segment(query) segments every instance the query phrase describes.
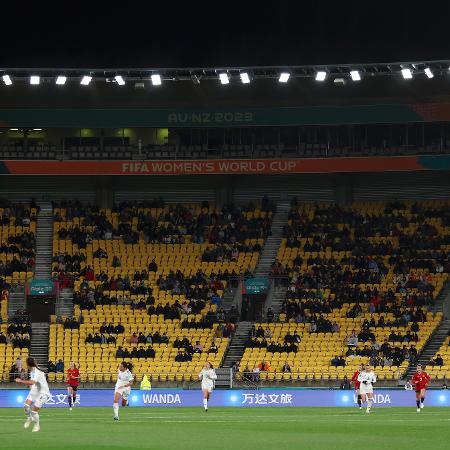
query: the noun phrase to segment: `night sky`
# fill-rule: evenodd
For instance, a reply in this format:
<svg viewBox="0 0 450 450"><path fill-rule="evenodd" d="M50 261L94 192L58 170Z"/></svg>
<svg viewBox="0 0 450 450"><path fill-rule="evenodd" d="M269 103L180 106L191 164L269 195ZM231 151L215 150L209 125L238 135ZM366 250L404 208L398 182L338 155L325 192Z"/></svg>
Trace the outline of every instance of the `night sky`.
<svg viewBox="0 0 450 450"><path fill-rule="evenodd" d="M0 56L0 67L149 67L191 67L350 63L445 59L450 58L448 2L436 2L392 0L388 2L378 1L324 1L232 2L208 1L205 6L202 2L166 2L163 7L156 2L119 2L115 1L98 8L87 2L63 3L50 9L42 6L28 6L25 2L18 7L2 6L2 42Z"/></svg>

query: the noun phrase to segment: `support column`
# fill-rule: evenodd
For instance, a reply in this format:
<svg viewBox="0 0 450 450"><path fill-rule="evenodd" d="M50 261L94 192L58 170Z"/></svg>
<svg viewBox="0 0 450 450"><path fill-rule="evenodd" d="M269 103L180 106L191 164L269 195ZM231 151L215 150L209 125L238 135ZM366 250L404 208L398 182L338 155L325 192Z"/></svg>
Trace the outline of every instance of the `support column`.
<svg viewBox="0 0 450 450"><path fill-rule="evenodd" d="M351 175L347 174L337 174L333 176L334 194L334 198L335 202L339 205L344 206L350 205L353 201L353 186L352 179Z"/></svg>
<svg viewBox="0 0 450 450"><path fill-rule="evenodd" d="M97 205L101 208L112 208L114 201L114 185L112 177L102 177L97 180L96 191L96 201Z"/></svg>

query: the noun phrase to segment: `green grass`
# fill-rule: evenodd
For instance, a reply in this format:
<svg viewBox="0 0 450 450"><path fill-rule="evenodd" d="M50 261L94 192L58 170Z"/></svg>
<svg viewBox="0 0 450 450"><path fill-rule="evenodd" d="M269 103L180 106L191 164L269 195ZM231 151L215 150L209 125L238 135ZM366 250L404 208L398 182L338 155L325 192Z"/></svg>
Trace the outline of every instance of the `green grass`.
<svg viewBox="0 0 450 450"><path fill-rule="evenodd" d="M112 421L112 408L78 408L71 412L67 409L41 409L41 431L36 433L23 429L24 415L22 409L0 409L0 449L50 450L55 449L63 450L114 449L202 450L227 449L264 450L316 449L349 450L355 448L384 450L421 449L448 449L450 445L450 408L425 408L419 415L414 408L375 408L369 416L355 408L212 408L206 413L199 408L126 408L120 410L120 422Z"/></svg>

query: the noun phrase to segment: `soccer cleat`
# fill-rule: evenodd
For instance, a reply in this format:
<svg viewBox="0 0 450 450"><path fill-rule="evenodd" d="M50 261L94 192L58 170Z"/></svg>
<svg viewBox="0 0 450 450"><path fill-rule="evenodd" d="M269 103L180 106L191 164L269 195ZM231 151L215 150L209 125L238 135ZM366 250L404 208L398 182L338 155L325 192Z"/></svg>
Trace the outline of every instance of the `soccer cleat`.
<svg viewBox="0 0 450 450"><path fill-rule="evenodd" d="M417 412L420 413L421 412L421 408L417 408Z"/></svg>
<svg viewBox="0 0 450 450"><path fill-rule="evenodd" d="M424 407L424 403L421 403L420 406L421 409L425 408Z"/></svg>
<svg viewBox="0 0 450 450"><path fill-rule="evenodd" d="M360 405L359 410L362 410L362 406L361 407Z"/></svg>
<svg viewBox="0 0 450 450"><path fill-rule="evenodd" d="M370 409L368 409L370 408L366 409L366 414L370 414Z"/></svg>
<svg viewBox="0 0 450 450"><path fill-rule="evenodd" d="M115 422L116 421L119 421L119 417L114 417Z"/></svg>
<svg viewBox="0 0 450 450"><path fill-rule="evenodd" d="M26 429L29 428L29 427L32 422L31 418L27 418L24 424L24 428Z"/></svg>
<svg viewBox="0 0 450 450"><path fill-rule="evenodd" d="M69 410L72 411L72 407L70 407Z"/></svg>
<svg viewBox="0 0 450 450"><path fill-rule="evenodd" d="M40 426L37 424L35 424L32 430L32 432L39 432L40 430Z"/></svg>

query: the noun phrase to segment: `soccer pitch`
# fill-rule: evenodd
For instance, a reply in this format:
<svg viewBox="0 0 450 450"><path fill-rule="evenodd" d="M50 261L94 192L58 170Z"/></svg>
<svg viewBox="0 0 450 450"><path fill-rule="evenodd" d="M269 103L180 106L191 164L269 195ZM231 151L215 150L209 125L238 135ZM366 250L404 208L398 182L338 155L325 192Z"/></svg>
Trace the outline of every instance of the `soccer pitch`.
<svg viewBox="0 0 450 450"><path fill-rule="evenodd" d="M206 413L200 408L120 408L120 422L112 421L112 408L47 409L41 410L41 431L36 433L23 429L24 415L21 409L0 409L0 440L2 449L55 449L62 450L81 449L156 449L160 450L269 449L291 450L298 449L317 449L348 450L354 448L396 450L416 448L427 449L448 449L450 440L450 408L426 408L418 414L413 404L412 408L374 408L370 416L354 408L212 408Z"/></svg>

